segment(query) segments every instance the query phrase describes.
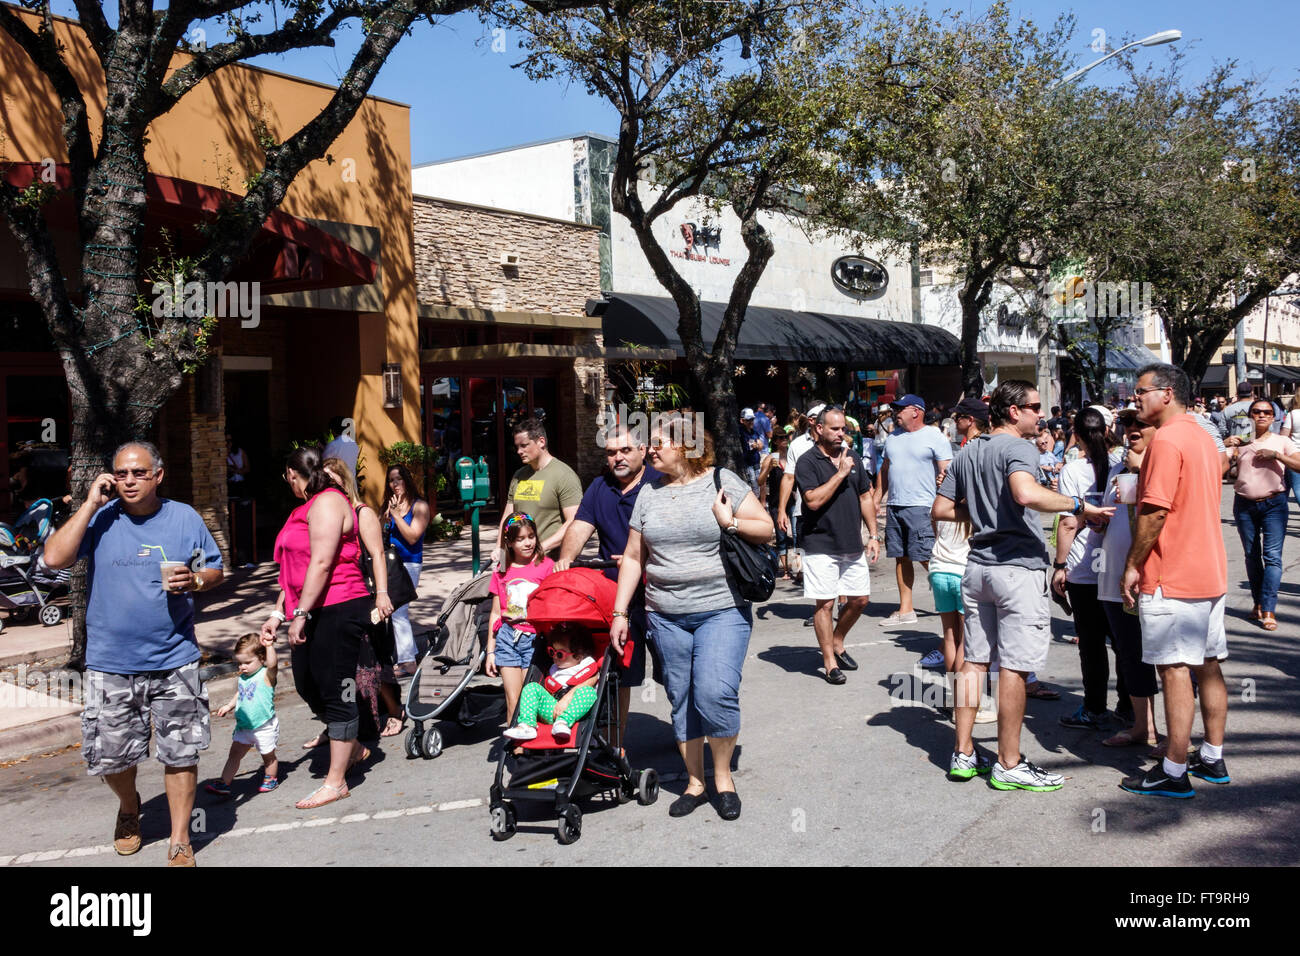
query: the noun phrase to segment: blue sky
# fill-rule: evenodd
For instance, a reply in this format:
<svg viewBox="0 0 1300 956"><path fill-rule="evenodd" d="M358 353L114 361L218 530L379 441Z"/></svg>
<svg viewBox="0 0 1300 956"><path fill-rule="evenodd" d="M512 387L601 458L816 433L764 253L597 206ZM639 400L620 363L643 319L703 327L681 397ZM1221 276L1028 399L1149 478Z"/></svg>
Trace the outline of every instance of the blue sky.
<svg viewBox="0 0 1300 956"><path fill-rule="evenodd" d="M492 34L474 15L461 15L432 26L423 22L399 45L374 84L372 93L411 105L412 162L419 163L589 130L611 135L616 129L616 113L580 87L554 82L536 85L510 66L521 58L514 38L507 34L494 50ZM1020 0L1012 9L1046 25L1062 12L1074 10L1078 25L1074 47L1080 66L1097 57L1090 48L1096 30L1104 30L1112 45L1122 38L1140 38L1164 29L1181 28L1189 75L1201 76L1216 62L1235 59L1243 70L1265 77L1270 90L1280 91L1300 80L1295 40L1300 30L1300 5L1293 0L1095 0L1071 4L1052 0ZM353 27L340 34L335 49L317 49L259 58L258 65L332 84L343 74L360 32ZM978 13L987 3L929 3L933 9L956 8ZM1139 48L1138 57L1163 60L1169 47ZM56 10L75 17L71 0L56 0ZM1105 83L1105 64L1088 77Z"/></svg>

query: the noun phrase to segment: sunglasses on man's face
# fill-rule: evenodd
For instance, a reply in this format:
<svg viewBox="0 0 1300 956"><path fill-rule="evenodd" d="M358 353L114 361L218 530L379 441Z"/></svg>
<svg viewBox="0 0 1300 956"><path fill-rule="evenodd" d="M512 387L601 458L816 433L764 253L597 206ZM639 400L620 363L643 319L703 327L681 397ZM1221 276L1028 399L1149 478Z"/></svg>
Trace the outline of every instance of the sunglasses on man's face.
<svg viewBox="0 0 1300 956"><path fill-rule="evenodd" d="M118 480L124 480L130 477L139 480L145 480L152 477L155 472L151 469L118 469L113 472L113 477Z"/></svg>
<svg viewBox="0 0 1300 956"><path fill-rule="evenodd" d="M1040 413L1042 406L1041 402L1037 402L1035 403L1027 403L1014 406L1022 409L1029 410L1035 413Z"/></svg>

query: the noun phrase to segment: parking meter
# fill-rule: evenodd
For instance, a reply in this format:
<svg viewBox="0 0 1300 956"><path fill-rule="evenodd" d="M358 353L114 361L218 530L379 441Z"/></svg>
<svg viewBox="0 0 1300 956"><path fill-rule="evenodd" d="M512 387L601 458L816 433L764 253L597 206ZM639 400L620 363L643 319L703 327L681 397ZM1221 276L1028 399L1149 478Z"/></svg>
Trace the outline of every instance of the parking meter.
<svg viewBox="0 0 1300 956"><path fill-rule="evenodd" d="M475 490L474 465L473 459L467 456L463 456L457 460L455 465L456 469L459 497L463 505L470 505L476 498Z"/></svg>
<svg viewBox="0 0 1300 956"><path fill-rule="evenodd" d="M485 457L480 456L473 470L473 499L485 503L490 499L491 494L489 470Z"/></svg>

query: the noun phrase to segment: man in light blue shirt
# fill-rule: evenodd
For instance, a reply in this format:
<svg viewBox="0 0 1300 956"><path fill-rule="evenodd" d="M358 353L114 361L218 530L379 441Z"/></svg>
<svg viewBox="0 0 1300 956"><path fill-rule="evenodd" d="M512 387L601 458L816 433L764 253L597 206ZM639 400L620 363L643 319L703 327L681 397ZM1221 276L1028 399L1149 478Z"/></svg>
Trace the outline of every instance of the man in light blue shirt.
<svg viewBox="0 0 1300 956"><path fill-rule="evenodd" d="M113 844L118 855L131 855L141 848L136 766L148 759L151 737L163 768L171 820L168 866L194 866L189 832L200 754L210 743L209 706L200 674L192 594L216 587L223 579L222 558L213 538L194 508L158 495L164 465L156 448L147 442L129 442L116 450L112 471L98 475L82 505L46 543L45 563L54 570L69 567L81 557L87 560L86 660L82 751L90 774L103 777L120 801Z"/></svg>
<svg viewBox="0 0 1300 956"><path fill-rule="evenodd" d="M892 403L895 427L884 444L880 474L881 496L887 495L886 555L896 559L896 576L900 594L900 608L883 621L886 626L915 623L917 619L913 605L914 559L927 569L934 541L930 510L952 457L951 445L938 429L925 426L926 403L920 397L907 393Z"/></svg>

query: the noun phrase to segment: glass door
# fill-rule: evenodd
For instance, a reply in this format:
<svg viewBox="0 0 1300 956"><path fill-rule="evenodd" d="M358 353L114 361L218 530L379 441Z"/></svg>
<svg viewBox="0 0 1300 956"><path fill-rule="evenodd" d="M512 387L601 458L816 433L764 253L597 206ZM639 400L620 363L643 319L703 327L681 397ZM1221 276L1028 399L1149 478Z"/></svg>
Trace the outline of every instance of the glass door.
<svg viewBox="0 0 1300 956"><path fill-rule="evenodd" d="M502 482L500 469L503 460L501 438L500 404L498 387L499 379L493 376L467 378L468 398L468 412L470 420L470 446L466 453L474 457L484 456L497 490L508 487L508 481ZM494 488L493 504L499 499Z"/></svg>

